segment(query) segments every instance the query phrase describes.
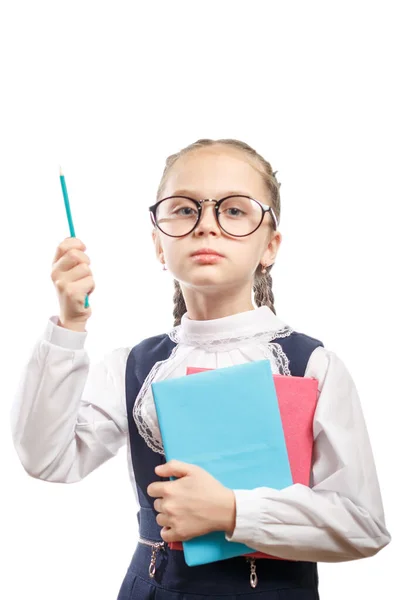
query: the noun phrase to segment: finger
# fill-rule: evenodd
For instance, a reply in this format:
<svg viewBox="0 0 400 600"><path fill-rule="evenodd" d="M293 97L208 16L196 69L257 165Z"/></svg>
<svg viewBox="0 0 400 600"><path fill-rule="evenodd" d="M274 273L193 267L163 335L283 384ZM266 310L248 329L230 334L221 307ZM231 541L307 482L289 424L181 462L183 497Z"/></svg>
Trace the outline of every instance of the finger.
<svg viewBox="0 0 400 600"><path fill-rule="evenodd" d="M163 526L163 527L160 532L160 534L162 538L166 543L170 543L174 541L180 541L176 536L174 533L173 529L167 526Z"/></svg>
<svg viewBox="0 0 400 600"><path fill-rule="evenodd" d="M154 502L154 504L153 505L155 510L159 513L163 512L162 507L162 500L161 498L157 498Z"/></svg>
<svg viewBox="0 0 400 600"><path fill-rule="evenodd" d="M158 465L155 469L156 474L163 477L169 477L173 476L178 477L182 477L188 474L194 470L194 465L175 460L171 460L164 464Z"/></svg>
<svg viewBox="0 0 400 600"><path fill-rule="evenodd" d="M55 271L52 275L53 280L61 279L64 285L70 283L78 281L84 278L93 276L92 272L89 266L85 262L77 265L69 270L64 272L59 271Z"/></svg>
<svg viewBox="0 0 400 600"><path fill-rule="evenodd" d="M157 521L158 525L168 527L169 525L169 520L167 516L163 513L159 513L156 517L156 523Z"/></svg>
<svg viewBox="0 0 400 600"><path fill-rule="evenodd" d="M75 248L82 251L86 251L86 246L79 238L73 237L68 237L59 244L56 250L54 257L53 262L55 262L69 250Z"/></svg>
<svg viewBox="0 0 400 600"><path fill-rule="evenodd" d="M58 260L53 263L53 268L62 271L66 271L78 264L83 263L90 264L90 258L82 251L78 249L74 248L66 251Z"/></svg>
<svg viewBox="0 0 400 600"><path fill-rule="evenodd" d="M147 494L151 497L157 498L161 498L164 497L165 493L165 483L161 482L152 482L147 488Z"/></svg>
<svg viewBox="0 0 400 600"><path fill-rule="evenodd" d="M60 259L52 267L51 274L51 278L53 282L59 279L74 281L82 277L92 275L92 272L89 264L89 260L81 260L78 258L71 255L66 255Z"/></svg>
<svg viewBox="0 0 400 600"><path fill-rule="evenodd" d="M82 302L84 302L84 298L86 294L91 294L94 290L96 286L94 280L92 276L84 277L75 281L62 279L55 280L54 284L59 293L63 295L68 298L77 298L82 295Z"/></svg>
<svg viewBox="0 0 400 600"><path fill-rule="evenodd" d="M85 277L92 276L92 272L89 264L90 260L86 259L80 263L80 259L65 254L53 267L51 273L51 280L55 283L60 279L65 286L65 283L76 281Z"/></svg>

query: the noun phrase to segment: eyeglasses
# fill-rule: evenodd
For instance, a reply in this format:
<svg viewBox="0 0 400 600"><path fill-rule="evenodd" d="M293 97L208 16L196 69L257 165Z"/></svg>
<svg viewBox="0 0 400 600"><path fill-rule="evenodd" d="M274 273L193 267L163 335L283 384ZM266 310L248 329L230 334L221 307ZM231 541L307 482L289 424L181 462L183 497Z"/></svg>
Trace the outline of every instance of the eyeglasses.
<svg viewBox="0 0 400 600"><path fill-rule="evenodd" d="M189 234L195 229L201 218L203 203L208 202L214 202L216 218L220 228L229 235L237 237L245 237L255 232L260 226L264 218L265 213L270 212L275 230L278 226L277 219L274 211L271 207L245 195L230 195L219 200L211 199L205 199L200 201L184 196L172 196L162 199L149 208L153 225L165 234L172 237L181 237Z"/></svg>

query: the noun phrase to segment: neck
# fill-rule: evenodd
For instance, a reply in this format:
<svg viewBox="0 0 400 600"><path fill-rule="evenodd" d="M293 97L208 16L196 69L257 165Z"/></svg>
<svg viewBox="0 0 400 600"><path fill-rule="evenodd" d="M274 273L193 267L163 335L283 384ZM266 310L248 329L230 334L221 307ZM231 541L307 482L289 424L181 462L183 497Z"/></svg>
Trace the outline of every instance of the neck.
<svg viewBox="0 0 400 600"><path fill-rule="evenodd" d="M188 318L192 320L211 320L225 317L255 309L252 300L252 283L240 290L232 291L225 291L223 294L215 292L190 288L181 285L182 291L186 306Z"/></svg>

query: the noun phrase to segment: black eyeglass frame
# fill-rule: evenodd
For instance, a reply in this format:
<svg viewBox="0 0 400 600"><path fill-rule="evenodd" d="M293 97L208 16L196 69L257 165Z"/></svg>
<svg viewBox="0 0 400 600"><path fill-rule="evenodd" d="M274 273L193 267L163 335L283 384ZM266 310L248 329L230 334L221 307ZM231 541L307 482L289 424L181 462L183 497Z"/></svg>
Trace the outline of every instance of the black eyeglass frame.
<svg viewBox="0 0 400 600"><path fill-rule="evenodd" d="M202 205L206 202L215 202L215 208L216 218L219 228L231 237L246 237L254 233L261 225L267 212L271 214L275 231L279 225L273 208L268 205L264 204L252 197L242 194L236 194L227 196L218 200L210 198L199 201L187 196L175 195L164 198L148 208L151 214L152 224L160 230L164 234L175 238L184 237L194 231L200 221L202 213ZM219 219L219 209L224 200L237 197L244 197L257 203L262 210L262 216L259 224L254 230L247 234L238 235L230 233L221 226ZM190 231L182 235L172 235L165 232L158 224L156 218L156 212L159 205L164 201L173 198L181 198L189 200L195 203L198 209L198 216L195 224Z"/></svg>

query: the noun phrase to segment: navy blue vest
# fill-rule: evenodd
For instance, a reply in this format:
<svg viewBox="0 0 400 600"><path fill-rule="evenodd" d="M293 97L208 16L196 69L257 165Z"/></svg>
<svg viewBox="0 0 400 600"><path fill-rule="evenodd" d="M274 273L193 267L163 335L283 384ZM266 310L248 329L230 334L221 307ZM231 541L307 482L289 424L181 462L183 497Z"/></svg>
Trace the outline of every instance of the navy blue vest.
<svg viewBox="0 0 400 600"><path fill-rule="evenodd" d="M163 542L159 532L161 528L156 521L156 512L153 507L154 499L148 496L147 491L148 484L158 480L162 481L167 480L156 476L154 470L156 466L165 462L165 456L155 452L149 448L137 429L133 416L134 403L146 377L155 363L168 359L176 345L166 333L144 340L133 348L128 356L126 368L126 401L132 463L134 471L140 509L138 513L139 531L140 537L153 542ZM272 341L280 345L289 362L289 369L292 376L304 376L308 361L315 348L324 345L320 341L300 333L292 332L289 336L282 338L277 338ZM271 559L261 559L257 562L281 564L279 568L281 572L283 562L289 582L291 578L290 570L296 569L296 578L300 565L303 572L304 580L311 581L316 595L311 597L317 598L318 576L316 563L295 561L275 561ZM285 584L280 571L279 580L279 589L284 588ZM191 569L198 569L202 567L191 567Z"/></svg>

